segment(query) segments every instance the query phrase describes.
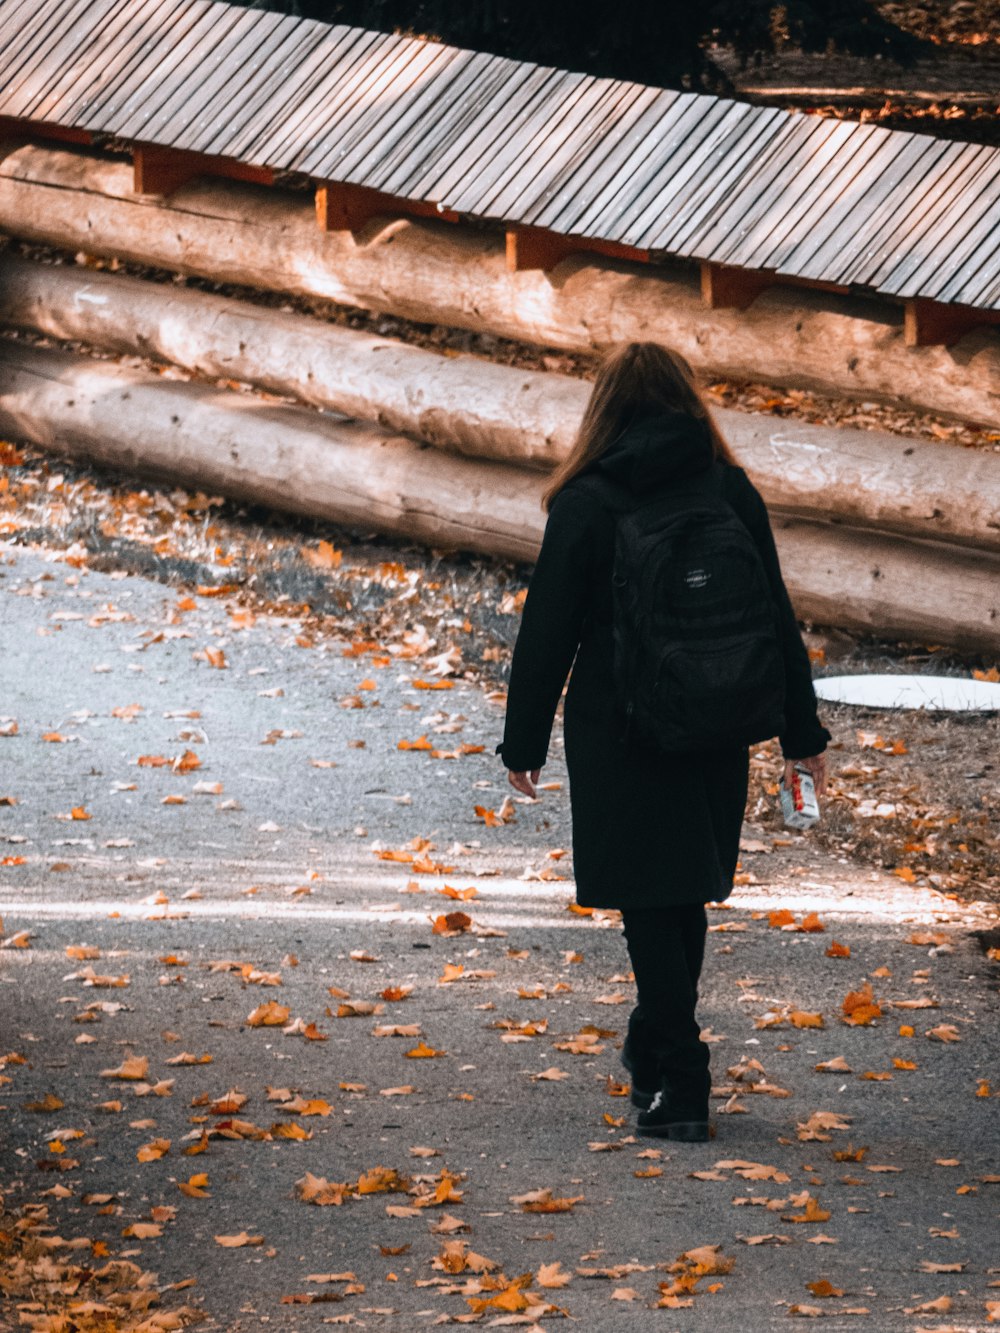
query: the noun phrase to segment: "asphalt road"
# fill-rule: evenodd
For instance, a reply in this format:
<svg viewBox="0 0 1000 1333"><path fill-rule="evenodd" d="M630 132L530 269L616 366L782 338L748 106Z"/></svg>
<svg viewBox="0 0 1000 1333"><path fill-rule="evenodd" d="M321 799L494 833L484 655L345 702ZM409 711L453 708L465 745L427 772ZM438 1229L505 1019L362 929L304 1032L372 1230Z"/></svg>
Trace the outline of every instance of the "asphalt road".
<svg viewBox="0 0 1000 1333"><path fill-rule="evenodd" d="M1000 1300L997 972L975 933L992 923L957 902L815 852L805 835L780 848L748 827L748 882L712 920L700 1016L712 1039L716 1138L700 1146L637 1139L617 1057L634 990L615 917L571 913L571 843L559 729L539 802L514 802L511 822L484 823L473 807L499 812L508 789L494 753L504 705L472 680L433 690L428 655L344 654L346 640L300 645L298 623L269 615L236 629L237 602L202 595L184 612L176 588L75 568L54 554L0 545L0 998L0 1186L8 1211L32 1205L63 1263L125 1257L154 1275L162 1309L199 1308L211 1329L314 1328L329 1319L371 1329L414 1330L475 1313L475 1302L498 1296L461 1256L432 1262L455 1239L554 1308L520 1310L516 1287L481 1320L571 1317L588 1329L769 1329L813 1308L831 1328L986 1329L990 1300ZM732 1269L700 1277L688 1307L653 1309L678 1255L716 1244ZM340 1205L316 1206L297 1197L306 1173L344 1184L409 1183L409 1191L348 1193ZM869 982L880 1011L867 1026L844 1023L843 1000ZM529 1212L511 1199L540 1189L576 1202L559 1212ZM817 912L823 931L780 929L767 914ZM288 1008L283 1026L251 1026L247 1017L268 1001ZM326 1103L326 1114L284 1110L267 1092ZM132 1056L148 1060L143 1081L103 1076ZM472 920L459 934L434 934L434 919L460 910ZM0 1327L16 1327L21 1290L0 1311ZM179 1189L194 1173L208 1174L205 1199ZM140 1162L137 1152L157 1140L170 1140L162 1155ZM215 1239L245 1232L260 1243L226 1247ZM297 1124L309 1137L279 1138L276 1125ZM557 1261L568 1283L542 1287ZM63 1104L53 1111L28 1110L50 1094ZM424 737L441 753L397 747ZM832 940L850 947L850 957L827 956ZM169 1065L182 1051L211 1062ZM337 1016L356 1003L382 1011ZM815 1069L841 1056L848 1070ZM309 1279L351 1272L355 1282ZM446 1216L465 1229L434 1231Z"/></svg>

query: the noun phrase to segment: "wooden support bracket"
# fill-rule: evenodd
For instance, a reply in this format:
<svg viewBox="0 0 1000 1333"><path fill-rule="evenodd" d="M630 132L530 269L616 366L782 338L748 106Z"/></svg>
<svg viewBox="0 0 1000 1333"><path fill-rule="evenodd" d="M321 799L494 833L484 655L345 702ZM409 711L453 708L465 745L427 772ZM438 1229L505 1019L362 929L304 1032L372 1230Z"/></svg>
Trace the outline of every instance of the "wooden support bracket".
<svg viewBox="0 0 1000 1333"><path fill-rule="evenodd" d="M506 232L506 265L509 272L533 270L549 271L568 256L585 252L599 253L609 257L649 263L649 252L616 242L581 236L564 235L541 228L526 226L508 228Z"/></svg>
<svg viewBox="0 0 1000 1333"><path fill-rule="evenodd" d="M273 184L274 173L271 168L255 166L223 157L150 145L135 145L133 149L134 191L139 194L168 195L198 176L209 175L267 185Z"/></svg>
<svg viewBox="0 0 1000 1333"><path fill-rule="evenodd" d="M92 142L92 135L87 131L73 127L16 117L0 116L0 139L19 136L88 145Z"/></svg>
<svg viewBox="0 0 1000 1333"><path fill-rule="evenodd" d="M352 183L325 182L317 185L315 197L317 220L321 229L327 231L345 230L355 232L364 227L374 216L417 216L432 217L451 222L457 222L460 216L451 209L440 209L432 201L411 200Z"/></svg>
<svg viewBox="0 0 1000 1333"><path fill-rule="evenodd" d="M712 309L726 307L747 308L761 292L774 283L773 274L764 271L749 270L702 261L700 266L702 299L705 305Z"/></svg>
<svg viewBox="0 0 1000 1333"><path fill-rule="evenodd" d="M974 328L987 324L1000 324L1000 312L980 309L964 305L951 305L924 298L909 298L904 303L904 342L907 347L953 344Z"/></svg>

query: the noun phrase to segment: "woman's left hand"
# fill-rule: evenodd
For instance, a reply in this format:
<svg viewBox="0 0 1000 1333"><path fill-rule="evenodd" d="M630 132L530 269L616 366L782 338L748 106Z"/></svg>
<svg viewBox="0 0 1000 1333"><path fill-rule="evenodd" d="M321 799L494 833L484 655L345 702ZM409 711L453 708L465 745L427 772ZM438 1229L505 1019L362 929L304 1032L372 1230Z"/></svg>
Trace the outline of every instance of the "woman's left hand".
<svg viewBox="0 0 1000 1333"><path fill-rule="evenodd" d="M534 799L536 795L536 785L540 775L540 770L534 770L530 772L508 770L508 780L515 789L527 796Z"/></svg>
<svg viewBox="0 0 1000 1333"><path fill-rule="evenodd" d="M826 761L824 752L815 756L794 760L786 760L784 764L783 779L784 786L790 786L794 776L794 772L797 765L804 767L809 773L813 780L817 796L825 796L827 788Z"/></svg>

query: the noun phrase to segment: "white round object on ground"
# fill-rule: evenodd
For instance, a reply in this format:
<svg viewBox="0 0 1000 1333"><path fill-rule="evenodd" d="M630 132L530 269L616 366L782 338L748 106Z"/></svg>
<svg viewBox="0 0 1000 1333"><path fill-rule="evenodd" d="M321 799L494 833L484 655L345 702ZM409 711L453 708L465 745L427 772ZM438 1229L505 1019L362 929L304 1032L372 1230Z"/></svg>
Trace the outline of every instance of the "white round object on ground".
<svg viewBox="0 0 1000 1333"><path fill-rule="evenodd" d="M968 678L897 674L860 674L847 676L819 678L814 683L817 696L820 700L878 708L921 709L936 711L1000 711L1000 684Z"/></svg>

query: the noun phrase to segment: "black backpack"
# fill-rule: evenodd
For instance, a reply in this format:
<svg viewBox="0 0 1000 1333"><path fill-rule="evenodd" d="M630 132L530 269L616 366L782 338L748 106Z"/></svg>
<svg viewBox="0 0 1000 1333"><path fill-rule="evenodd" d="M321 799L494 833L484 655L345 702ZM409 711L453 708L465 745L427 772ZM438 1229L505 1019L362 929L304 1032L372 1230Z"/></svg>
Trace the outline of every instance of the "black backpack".
<svg viewBox="0 0 1000 1333"><path fill-rule="evenodd" d="M749 531L723 496L723 465L715 464L705 472L641 500L613 483L603 497L616 513L613 601L614 670L618 704L628 737L672 754L744 747L777 735L784 727L785 674L777 611L760 553Z"/></svg>

